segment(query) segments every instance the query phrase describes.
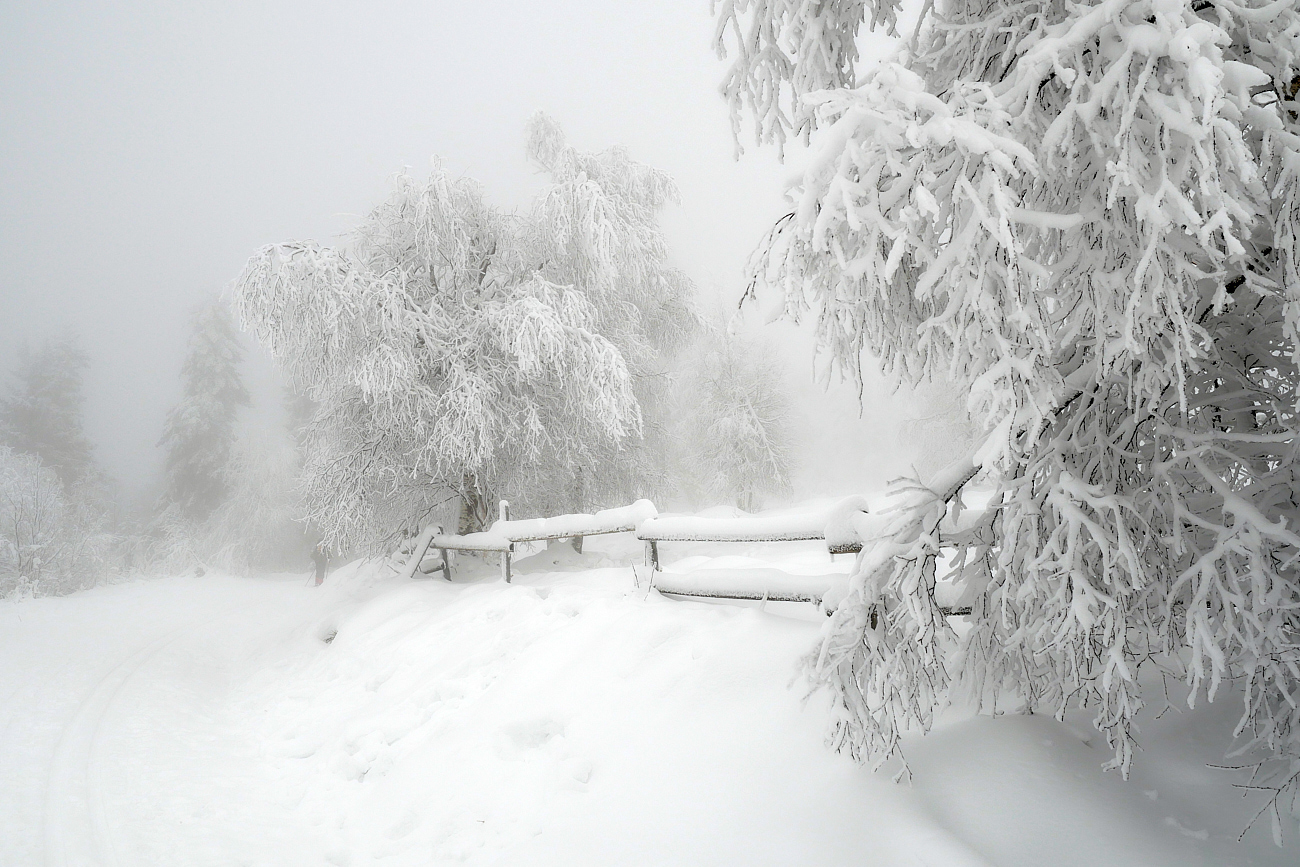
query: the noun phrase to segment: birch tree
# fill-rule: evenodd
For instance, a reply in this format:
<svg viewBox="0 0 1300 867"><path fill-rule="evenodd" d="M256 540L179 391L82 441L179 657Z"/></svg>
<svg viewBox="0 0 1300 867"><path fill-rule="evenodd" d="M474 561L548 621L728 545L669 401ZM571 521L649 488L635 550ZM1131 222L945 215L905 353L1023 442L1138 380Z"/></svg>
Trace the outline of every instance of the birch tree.
<svg viewBox="0 0 1300 867"><path fill-rule="evenodd" d="M1144 703L1138 668L1156 663L1178 674L1193 701L1217 696L1229 682L1244 698L1235 736L1275 796L1268 807L1277 833L1300 788L1300 525L1297 512L1297 325L1300 321L1300 128L1297 119L1300 12L1295 3L1260 0L992 0L928 3L900 52L867 72L857 69L853 35L870 22L894 28L899 4L889 1L731 0L717 3L719 47L734 59L723 88L737 119L749 112L764 142L815 129L810 165L792 192L794 206L769 235L755 261L753 291L784 291L789 315L815 318L822 348L853 376L868 354L905 381L931 376L965 383L971 411L986 432L978 449L935 479L906 489L896 510L869 526L850 601L837 611L808 671L840 704L835 745L876 764L897 753L902 728L926 729L954 686L966 685L987 705L1011 693L1022 707L1061 715L1075 703L1090 707L1113 752L1112 766L1128 772L1136 746L1135 716ZM943 654L953 635L933 598L936 551L955 546L961 576L980 591L958 666L950 673ZM999 480L996 509L952 532L962 487L981 468Z"/></svg>
<svg viewBox="0 0 1300 867"><path fill-rule="evenodd" d="M690 370L683 384L677 413L685 420L686 462L692 475L712 502L729 501L743 510L757 511L764 495L789 494L795 459L790 434L790 409L780 368L770 353L739 335L721 329L709 331L689 359Z"/></svg>
<svg viewBox="0 0 1300 867"><path fill-rule="evenodd" d="M632 161L621 148L587 155L569 146L554 121L539 115L528 126L527 154L553 180L527 214L508 214L488 205L477 182L452 175L437 162L426 181L400 174L392 197L369 214L342 248L291 241L258 250L237 282L234 299L242 317L282 365L292 384L316 406L306 438L305 492L309 519L341 548L392 540L406 527L429 520L449 503L459 504L461 530L477 529L488 521L501 495L523 510L543 511L637 494L637 465L650 463L642 439L656 427L644 410L663 389L664 358L691 327L688 280L670 266L655 214L677 194L666 174Z"/></svg>

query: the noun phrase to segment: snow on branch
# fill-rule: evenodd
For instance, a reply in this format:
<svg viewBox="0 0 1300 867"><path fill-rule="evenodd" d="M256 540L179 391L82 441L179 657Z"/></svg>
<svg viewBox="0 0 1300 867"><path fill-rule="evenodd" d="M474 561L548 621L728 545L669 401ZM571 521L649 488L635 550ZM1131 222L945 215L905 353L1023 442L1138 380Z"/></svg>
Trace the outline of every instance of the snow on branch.
<svg viewBox="0 0 1300 867"><path fill-rule="evenodd" d="M870 26L894 32L900 0L848 0L834 3L821 0L712 0L712 10L716 20L714 40L719 58L735 55L720 89L729 106L738 155L740 151L741 116L747 111L753 114L755 140L760 144L774 143L781 149L791 135L807 140L818 120L801 98L811 92L854 85L858 51L855 38L870 14Z"/></svg>
<svg viewBox="0 0 1300 867"><path fill-rule="evenodd" d="M1031 0L986 0L935 7L909 50L855 82L823 72L811 87L798 70L815 68L844 44L840 29L795 40L786 35L796 4L722 4L718 26L746 39L723 89L731 103L763 117L769 140L816 124L812 160L792 193L793 209L771 232L753 261L751 294L778 292L789 315L814 317L821 349L852 377L868 357L901 380L960 382L987 439L973 462L999 486L987 517L973 534L944 538L944 485L913 486L860 554L852 598L834 617L809 672L838 698L837 744L875 763L896 753L901 730L926 727L957 685L991 711L1007 706L1062 714L1074 703L1090 707L1125 773L1136 749L1135 715L1143 702L1136 669L1150 660L1183 676L1194 700L1230 681L1245 697L1237 733L1279 804L1300 790L1291 762L1300 754L1300 511L1296 498L1300 362L1300 110L1300 8L1266 0L1105 0L1068 4ZM957 543L957 571L980 589L954 681L945 669L947 633L932 601L936 548ZM808 4L845 26L861 12L856 4Z"/></svg>

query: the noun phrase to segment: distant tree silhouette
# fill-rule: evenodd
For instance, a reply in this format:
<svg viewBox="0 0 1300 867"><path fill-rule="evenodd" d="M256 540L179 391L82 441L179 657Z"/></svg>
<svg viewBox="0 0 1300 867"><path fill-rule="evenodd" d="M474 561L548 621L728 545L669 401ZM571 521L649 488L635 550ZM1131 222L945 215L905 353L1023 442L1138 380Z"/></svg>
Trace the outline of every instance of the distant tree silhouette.
<svg viewBox="0 0 1300 867"><path fill-rule="evenodd" d="M160 445L166 449L164 507L176 509L186 520L202 522L222 505L227 495L227 470L236 436L235 422L239 408L250 403L238 369L243 357L232 316L224 305L214 301L201 309L194 318L188 353L181 372L183 395L180 402L169 413Z"/></svg>
<svg viewBox="0 0 1300 867"><path fill-rule="evenodd" d="M72 337L47 342L38 350L23 348L7 394L0 401L0 441L19 453L38 457L43 465L53 470L66 488L86 480L94 468L92 447L84 431L83 373L88 364L85 354Z"/></svg>

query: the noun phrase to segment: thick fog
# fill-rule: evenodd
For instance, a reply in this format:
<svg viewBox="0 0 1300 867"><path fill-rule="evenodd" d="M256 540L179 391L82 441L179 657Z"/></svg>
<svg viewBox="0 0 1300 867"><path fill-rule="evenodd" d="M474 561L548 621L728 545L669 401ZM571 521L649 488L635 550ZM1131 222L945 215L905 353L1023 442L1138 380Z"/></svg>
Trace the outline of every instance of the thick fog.
<svg viewBox="0 0 1300 867"><path fill-rule="evenodd" d="M72 333L89 354L87 424L100 463L131 493L140 493L157 472L157 442L166 411L176 400L189 315L200 300L226 288L257 246L290 238L331 242L388 193L391 176L406 165L421 175L432 155L485 185L489 200L508 208L525 204L539 182L523 156L523 123L541 109L563 125L574 144L591 151L623 143L635 159L666 170L681 188L681 202L663 217L673 257L708 297L729 308L741 290L743 260L782 209L782 184L790 169L756 147L737 163L726 109L716 90L723 67L711 51L712 25L706 2L617 4L588 2L172 4L6 4L0 15L0 342L0 367L10 369L18 346ZM807 342L787 351L798 388L812 388ZM858 411L838 401L831 411L852 420Z"/></svg>

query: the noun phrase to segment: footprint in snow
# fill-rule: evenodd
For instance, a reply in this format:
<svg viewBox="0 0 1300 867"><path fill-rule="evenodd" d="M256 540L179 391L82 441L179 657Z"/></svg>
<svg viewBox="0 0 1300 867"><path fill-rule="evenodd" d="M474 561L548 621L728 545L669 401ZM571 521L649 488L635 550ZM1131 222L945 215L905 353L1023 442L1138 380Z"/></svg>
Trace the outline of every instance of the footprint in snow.
<svg viewBox="0 0 1300 867"><path fill-rule="evenodd" d="M564 726L554 719L548 718L542 718L505 727L503 731L514 745L521 749L534 749L544 746L555 738L564 735Z"/></svg>

